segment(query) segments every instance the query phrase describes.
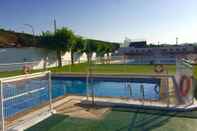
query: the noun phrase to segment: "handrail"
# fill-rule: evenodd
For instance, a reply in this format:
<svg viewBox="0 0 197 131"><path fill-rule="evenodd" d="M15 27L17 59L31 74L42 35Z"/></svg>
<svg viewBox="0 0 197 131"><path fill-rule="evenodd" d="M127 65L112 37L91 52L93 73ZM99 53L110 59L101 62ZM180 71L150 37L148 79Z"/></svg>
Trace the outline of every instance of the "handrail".
<svg viewBox="0 0 197 131"><path fill-rule="evenodd" d="M26 74L22 75L14 76L2 78L1 77L0 81L5 82L10 82L23 79L28 79L36 77L43 76L51 72L49 71L46 71L42 72L34 73L30 74Z"/></svg>

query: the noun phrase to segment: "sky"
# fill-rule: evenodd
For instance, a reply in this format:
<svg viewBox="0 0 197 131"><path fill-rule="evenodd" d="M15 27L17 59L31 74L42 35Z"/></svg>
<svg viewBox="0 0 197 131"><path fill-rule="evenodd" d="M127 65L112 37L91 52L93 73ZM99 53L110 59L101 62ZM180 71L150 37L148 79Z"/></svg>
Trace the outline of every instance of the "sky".
<svg viewBox="0 0 197 131"><path fill-rule="evenodd" d="M197 42L197 0L0 0L0 27L17 31L22 32L32 33L30 28L23 24L31 24L34 28L36 34L40 34L42 31L46 31L48 30L53 31L53 19L56 19L58 28L67 27L73 30L78 35L88 38L118 42L123 42L126 37L136 40L137 39L143 39L148 41L148 43L163 43L174 44L177 36L179 39L179 43L190 42Z"/></svg>

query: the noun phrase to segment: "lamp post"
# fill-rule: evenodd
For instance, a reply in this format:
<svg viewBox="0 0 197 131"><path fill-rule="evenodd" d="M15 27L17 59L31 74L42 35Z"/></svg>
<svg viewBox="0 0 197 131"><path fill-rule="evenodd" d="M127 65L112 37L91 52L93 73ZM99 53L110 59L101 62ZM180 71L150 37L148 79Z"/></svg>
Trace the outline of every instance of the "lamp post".
<svg viewBox="0 0 197 131"><path fill-rule="evenodd" d="M23 24L26 26L30 28L31 28L32 32L33 38L32 40L34 41L32 41L33 43L34 45L35 43L35 31L33 26L29 24Z"/></svg>
<svg viewBox="0 0 197 131"><path fill-rule="evenodd" d="M29 24L23 24L26 26L30 28L31 28L33 36L35 36L35 31L33 26Z"/></svg>

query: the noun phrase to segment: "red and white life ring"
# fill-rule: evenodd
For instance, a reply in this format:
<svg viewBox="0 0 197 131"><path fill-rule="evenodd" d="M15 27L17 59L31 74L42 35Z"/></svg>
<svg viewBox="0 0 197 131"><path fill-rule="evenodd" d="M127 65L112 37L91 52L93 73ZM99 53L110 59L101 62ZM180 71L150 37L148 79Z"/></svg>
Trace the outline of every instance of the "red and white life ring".
<svg viewBox="0 0 197 131"><path fill-rule="evenodd" d="M187 96L188 93L192 85L192 81L191 77L186 77L188 76L183 75L180 80L180 92L181 96Z"/></svg>
<svg viewBox="0 0 197 131"><path fill-rule="evenodd" d="M26 64L23 66L23 73L26 74L30 73L31 71L31 66Z"/></svg>
<svg viewBox="0 0 197 131"><path fill-rule="evenodd" d="M162 65L156 65L154 69L154 70L156 73L160 73L164 72L164 66Z"/></svg>

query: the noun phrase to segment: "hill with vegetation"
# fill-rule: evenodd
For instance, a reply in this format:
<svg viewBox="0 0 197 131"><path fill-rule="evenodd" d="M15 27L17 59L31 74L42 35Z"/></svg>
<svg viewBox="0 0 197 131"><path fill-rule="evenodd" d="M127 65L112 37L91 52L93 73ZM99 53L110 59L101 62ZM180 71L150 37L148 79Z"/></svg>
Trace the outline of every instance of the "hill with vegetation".
<svg viewBox="0 0 197 131"><path fill-rule="evenodd" d="M36 37L32 37L34 36L26 33L21 33L13 31L3 30L5 29L0 29L0 47L32 47L37 46L37 42L36 42L38 38L36 35Z"/></svg>
<svg viewBox="0 0 197 131"><path fill-rule="evenodd" d="M34 36L30 34L26 33L22 33L8 30L2 29L0 29L0 48L9 47L42 47L42 45L40 41L38 40L40 40L40 36ZM108 43L114 44L117 49L119 47L119 43L116 43L104 41L98 40L88 39L88 40L93 42L94 43L107 44Z"/></svg>

